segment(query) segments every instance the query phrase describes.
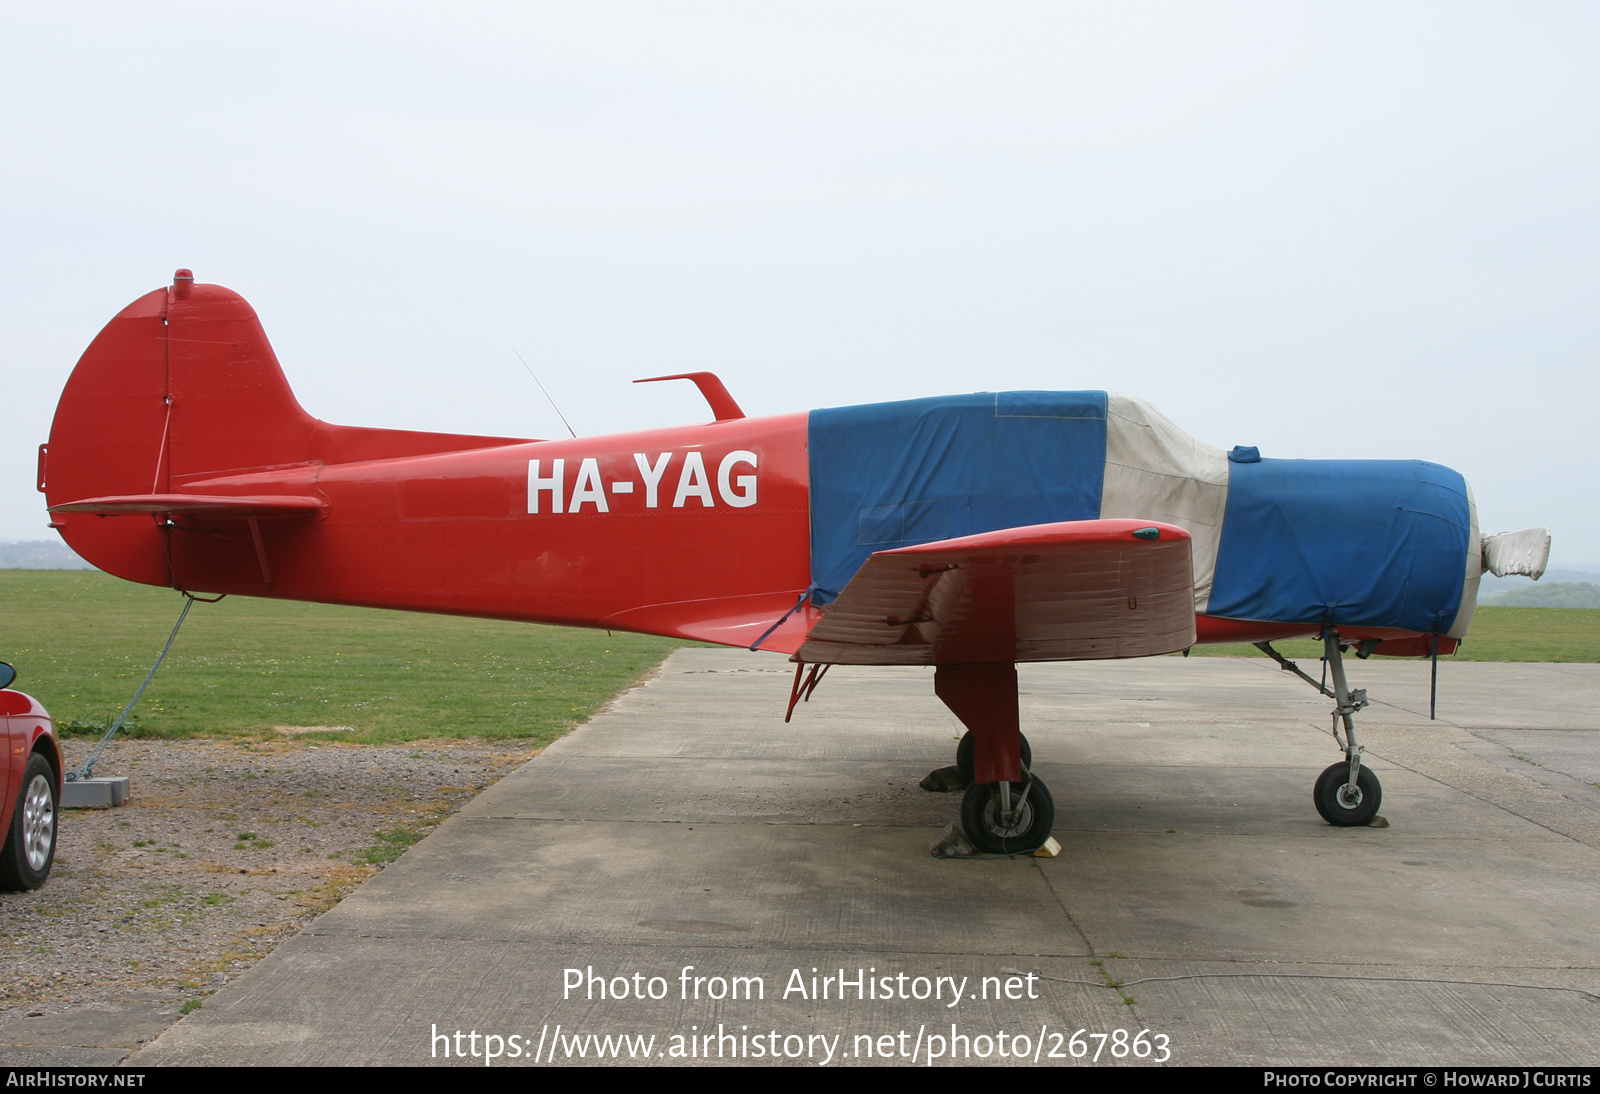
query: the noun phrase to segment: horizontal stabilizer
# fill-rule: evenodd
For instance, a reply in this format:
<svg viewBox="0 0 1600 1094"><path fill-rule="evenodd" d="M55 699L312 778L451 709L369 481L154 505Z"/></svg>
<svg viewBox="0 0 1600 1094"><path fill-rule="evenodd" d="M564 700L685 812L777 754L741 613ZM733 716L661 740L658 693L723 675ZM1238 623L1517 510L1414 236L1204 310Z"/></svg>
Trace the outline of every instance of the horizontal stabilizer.
<svg viewBox="0 0 1600 1094"><path fill-rule="evenodd" d="M50 506L49 511L54 513L79 512L105 516L127 514L182 514L224 519L310 517L322 510L326 503L317 498L300 496L213 496L168 494L123 495L92 498Z"/></svg>
<svg viewBox="0 0 1600 1094"><path fill-rule="evenodd" d="M876 553L869 557L807 635L796 656L801 661L852 664L945 664L1122 658L1177 652L1195 643L1195 624L1190 536L1177 526L1127 519L1102 519L1019 527Z"/></svg>
<svg viewBox="0 0 1600 1094"><path fill-rule="evenodd" d="M1497 577L1512 575L1526 576L1536 580L1542 576L1547 566L1551 542L1550 529L1537 527L1511 532L1505 532L1484 536L1482 540L1483 567Z"/></svg>

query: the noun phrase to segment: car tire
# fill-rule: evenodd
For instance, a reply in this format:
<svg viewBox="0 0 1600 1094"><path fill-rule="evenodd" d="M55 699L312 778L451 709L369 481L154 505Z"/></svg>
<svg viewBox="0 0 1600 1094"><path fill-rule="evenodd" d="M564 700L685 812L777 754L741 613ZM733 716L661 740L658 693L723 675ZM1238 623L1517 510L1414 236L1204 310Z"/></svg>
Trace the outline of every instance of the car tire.
<svg viewBox="0 0 1600 1094"><path fill-rule="evenodd" d="M45 757L35 752L28 760L4 848L0 852L0 889L11 891L37 889L49 876L56 846L58 815L55 772Z"/></svg>

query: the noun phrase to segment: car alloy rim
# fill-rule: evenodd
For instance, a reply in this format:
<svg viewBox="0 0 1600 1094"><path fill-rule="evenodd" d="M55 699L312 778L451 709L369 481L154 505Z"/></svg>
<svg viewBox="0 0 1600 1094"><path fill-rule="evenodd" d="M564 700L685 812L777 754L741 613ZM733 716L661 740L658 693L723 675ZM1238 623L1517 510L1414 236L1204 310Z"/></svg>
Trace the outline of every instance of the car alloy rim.
<svg viewBox="0 0 1600 1094"><path fill-rule="evenodd" d="M24 848L29 867L36 872L42 871L48 862L52 848L54 829L53 803L48 779L42 774L34 777L28 785L23 805L23 826Z"/></svg>

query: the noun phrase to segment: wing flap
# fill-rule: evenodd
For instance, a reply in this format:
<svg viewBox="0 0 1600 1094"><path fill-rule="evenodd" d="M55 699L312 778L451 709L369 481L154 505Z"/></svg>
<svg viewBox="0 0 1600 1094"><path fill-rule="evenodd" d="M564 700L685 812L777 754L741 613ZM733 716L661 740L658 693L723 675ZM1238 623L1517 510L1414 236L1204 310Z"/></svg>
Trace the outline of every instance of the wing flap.
<svg viewBox="0 0 1600 1094"><path fill-rule="evenodd" d="M1193 577L1189 533L1175 526L1123 518L1027 526L872 554L808 633L796 656L803 661L854 664L931 664L1102 659L1146 656L1183 650L1194 643Z"/></svg>

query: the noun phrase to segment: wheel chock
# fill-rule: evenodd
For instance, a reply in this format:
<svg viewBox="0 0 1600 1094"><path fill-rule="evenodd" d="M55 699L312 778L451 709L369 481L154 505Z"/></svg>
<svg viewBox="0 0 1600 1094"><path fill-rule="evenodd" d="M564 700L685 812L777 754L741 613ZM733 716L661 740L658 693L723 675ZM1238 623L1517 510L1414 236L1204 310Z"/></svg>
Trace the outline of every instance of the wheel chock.
<svg viewBox="0 0 1600 1094"><path fill-rule="evenodd" d="M956 822L951 822L941 832L938 837L930 846L930 853L937 858L945 858L967 856L975 853L975 849Z"/></svg>
<svg viewBox="0 0 1600 1094"><path fill-rule="evenodd" d="M1033 852L1034 857L1041 857L1052 858L1057 856L1061 853L1062 849L1061 845L1052 837L1047 837L1043 845Z"/></svg>

